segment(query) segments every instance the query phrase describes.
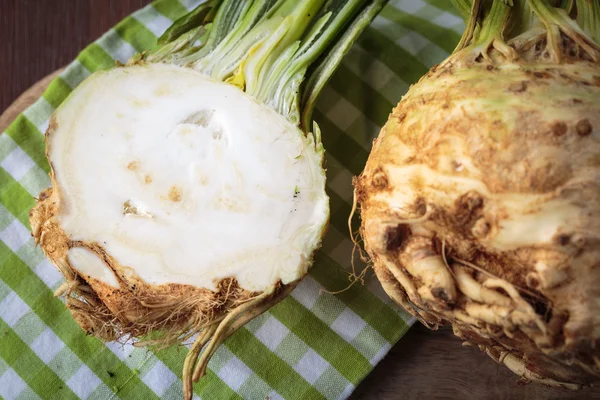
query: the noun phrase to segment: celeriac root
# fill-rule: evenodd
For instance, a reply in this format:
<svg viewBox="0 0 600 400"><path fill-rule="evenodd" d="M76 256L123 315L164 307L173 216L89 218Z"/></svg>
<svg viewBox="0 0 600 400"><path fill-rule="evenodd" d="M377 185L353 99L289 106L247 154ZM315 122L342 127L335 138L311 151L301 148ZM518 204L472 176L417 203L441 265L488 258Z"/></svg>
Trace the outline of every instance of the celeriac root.
<svg viewBox="0 0 600 400"><path fill-rule="evenodd" d="M197 362L199 355L202 349L213 336L218 328L218 324L216 323L202 329L196 340L191 347L184 362L183 373L183 378L182 376L184 395L185 399L191 399L193 394L192 379L193 372L195 363Z"/></svg>
<svg viewBox="0 0 600 400"><path fill-rule="evenodd" d="M361 236L376 273L388 295L427 326L451 323L456 334L520 375L525 380L572 389L600 382L600 249L600 205L598 169L600 114L600 45L566 12L542 0L524 0L483 2L472 1L471 19L456 52L411 86L375 140L364 171L354 181L356 207L361 213ZM576 4L580 12L594 2L581 1Z"/></svg>
<svg viewBox="0 0 600 400"><path fill-rule="evenodd" d="M516 374L522 377L526 381L532 381L544 384L548 386L565 389L576 390L580 388L579 385L560 382L553 379L546 378L529 370L525 365L523 359L513 354L506 353L501 362Z"/></svg>

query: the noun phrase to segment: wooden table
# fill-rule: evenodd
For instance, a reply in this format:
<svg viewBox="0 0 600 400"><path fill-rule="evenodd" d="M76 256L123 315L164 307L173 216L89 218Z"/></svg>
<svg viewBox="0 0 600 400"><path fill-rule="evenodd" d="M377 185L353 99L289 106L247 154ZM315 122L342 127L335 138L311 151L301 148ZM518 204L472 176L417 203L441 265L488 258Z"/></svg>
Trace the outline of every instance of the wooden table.
<svg viewBox="0 0 600 400"><path fill-rule="evenodd" d="M50 79L42 79L65 65L75 57L79 51L102 34L125 16L147 4L149 0L0 0L0 37L4 46L0 62L0 110L7 110L0 118L0 132L25 107L36 99ZM432 332L419 325L411 329L357 389L351 399L465 399L600 399L600 388L574 392L546 388L536 384L516 385L516 376L475 349L462 347L449 329Z"/></svg>

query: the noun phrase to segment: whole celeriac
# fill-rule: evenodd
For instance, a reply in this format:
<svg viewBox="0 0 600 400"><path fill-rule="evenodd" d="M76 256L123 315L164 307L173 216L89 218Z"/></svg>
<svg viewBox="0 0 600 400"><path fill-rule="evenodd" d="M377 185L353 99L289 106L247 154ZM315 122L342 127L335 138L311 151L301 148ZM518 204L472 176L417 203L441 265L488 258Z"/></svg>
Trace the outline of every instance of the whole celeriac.
<svg viewBox="0 0 600 400"><path fill-rule="evenodd" d="M363 173L355 181L355 195L362 219L360 232L376 273L388 294L429 327L450 323L456 335L479 348L524 379L573 389L600 380L600 4L594 0L562 1L534 0L494 1L464 0L455 2L468 19L467 28L455 52L411 88L390 116L375 142Z"/></svg>
<svg viewBox="0 0 600 400"><path fill-rule="evenodd" d="M319 128L310 119L316 98L354 40L383 6L384 0L259 0L253 1L209 0L176 22L159 40L157 48L132 58L127 65L95 73L85 80L53 114L46 135L47 157L51 167L51 188L42 192L29 217L35 241L67 280L55 293L66 297L66 305L84 330L106 341L136 339L135 345L178 345L197 335L184 364L184 397L192 398L192 382L205 374L208 361L222 342L241 326L285 297L306 274L327 227L329 212Z"/></svg>

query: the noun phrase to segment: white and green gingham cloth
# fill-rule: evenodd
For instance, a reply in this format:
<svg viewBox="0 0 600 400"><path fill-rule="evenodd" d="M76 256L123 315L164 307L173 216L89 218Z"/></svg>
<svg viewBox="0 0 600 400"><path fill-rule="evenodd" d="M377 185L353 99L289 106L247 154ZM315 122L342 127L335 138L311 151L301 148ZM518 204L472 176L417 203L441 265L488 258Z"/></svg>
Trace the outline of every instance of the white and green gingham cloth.
<svg viewBox="0 0 600 400"><path fill-rule="evenodd" d="M409 85L452 51L464 27L447 0L395 0L388 5L359 39L323 93L314 116L323 133L331 210L331 226L310 273L288 298L240 330L220 348L210 363L207 377L195 385L195 397L205 399L345 399L405 332L413 321L389 301L373 276L363 286L358 284L338 295L327 294L347 287L352 245L346 225L352 202L351 178L360 173L366 161L372 140ZM127 18L82 52L52 84L39 100L22 114L0 137L0 399L176 399L182 397L181 371L186 352L182 347L153 351L110 343L105 345L95 338L86 336L73 319L61 299L53 298L53 292L64 279L35 246L29 232L28 213L40 191L49 186L49 169L44 153L43 136L51 113L79 83L94 71L113 66L116 60L124 62L135 53L152 47L158 37L176 19L199 4L202 0L158 0Z"/></svg>

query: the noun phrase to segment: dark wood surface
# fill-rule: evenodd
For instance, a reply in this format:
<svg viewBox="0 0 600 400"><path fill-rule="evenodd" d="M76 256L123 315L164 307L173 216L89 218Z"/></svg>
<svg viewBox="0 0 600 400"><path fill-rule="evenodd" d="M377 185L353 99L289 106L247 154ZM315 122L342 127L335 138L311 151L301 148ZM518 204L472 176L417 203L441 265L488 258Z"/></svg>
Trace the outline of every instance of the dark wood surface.
<svg viewBox="0 0 600 400"><path fill-rule="evenodd" d="M350 400L371 400L416 399L422 400L439 399L476 400L486 399L501 400L553 400L600 399L600 387L575 391L549 388L538 384L517 384L518 377L509 370L474 348L461 346L461 342L452 333L450 329L431 331L419 324L413 327L391 350L385 358L376 366L374 370L358 387Z"/></svg>
<svg viewBox="0 0 600 400"><path fill-rule="evenodd" d="M24 91L40 79L67 64L87 45L98 38L120 20L135 10L148 4L149 0L0 0L0 82L0 110L4 110Z"/></svg>
<svg viewBox="0 0 600 400"><path fill-rule="evenodd" d="M79 51L125 16L148 3L148 0L0 0L0 41L4 46L0 60L0 111L7 111L0 119L0 133L14 116L41 94L48 81L43 78L65 65L75 57ZM449 330L432 332L420 326L414 326L356 390L351 399L466 399L600 399L600 392L598 388L575 392L545 388L536 384L518 385L516 376L475 349L461 347L460 343ZM25 95L20 95L33 86Z"/></svg>

